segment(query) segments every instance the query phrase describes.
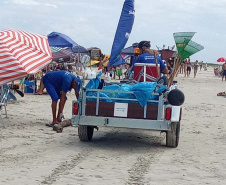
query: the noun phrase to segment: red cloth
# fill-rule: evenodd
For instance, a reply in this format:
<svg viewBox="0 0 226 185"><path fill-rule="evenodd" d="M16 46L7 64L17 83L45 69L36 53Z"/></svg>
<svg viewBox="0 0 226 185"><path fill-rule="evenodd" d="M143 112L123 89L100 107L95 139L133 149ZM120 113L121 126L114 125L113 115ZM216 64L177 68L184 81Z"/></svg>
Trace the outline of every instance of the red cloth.
<svg viewBox="0 0 226 185"><path fill-rule="evenodd" d="M98 70L102 69L102 65L99 65Z"/></svg>

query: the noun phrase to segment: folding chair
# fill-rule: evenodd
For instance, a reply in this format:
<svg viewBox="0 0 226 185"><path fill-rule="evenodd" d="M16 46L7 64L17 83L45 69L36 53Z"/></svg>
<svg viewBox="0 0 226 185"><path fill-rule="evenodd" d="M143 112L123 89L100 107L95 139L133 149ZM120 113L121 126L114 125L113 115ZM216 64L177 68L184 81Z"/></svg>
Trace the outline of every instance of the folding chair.
<svg viewBox="0 0 226 185"><path fill-rule="evenodd" d="M3 124L2 116L1 118L2 109L3 105L5 108L5 112L7 118L7 111L6 107L8 98L8 93L9 95L10 89L8 88L3 87L5 86L1 86L0 95L0 118Z"/></svg>
<svg viewBox="0 0 226 185"><path fill-rule="evenodd" d="M25 77L21 79L19 83L19 89L22 90L23 94L24 92L24 85Z"/></svg>
<svg viewBox="0 0 226 185"><path fill-rule="evenodd" d="M143 82L147 81L156 82L159 77L158 74L158 70L160 70L160 66L158 63L158 68L159 68L157 71L156 64L148 63L135 63L134 68L134 80L135 80L139 82Z"/></svg>
<svg viewBox="0 0 226 185"><path fill-rule="evenodd" d="M13 83L12 85L18 86L19 90L21 90L24 94L24 85L25 77L21 79L19 83ZM15 92L14 91L14 93L15 93Z"/></svg>

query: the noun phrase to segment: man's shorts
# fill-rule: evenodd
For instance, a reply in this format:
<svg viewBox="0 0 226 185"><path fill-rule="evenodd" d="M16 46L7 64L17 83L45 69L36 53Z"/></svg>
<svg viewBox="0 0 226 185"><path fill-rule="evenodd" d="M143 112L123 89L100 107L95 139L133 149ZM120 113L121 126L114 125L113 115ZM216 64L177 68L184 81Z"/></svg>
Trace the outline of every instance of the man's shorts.
<svg viewBox="0 0 226 185"><path fill-rule="evenodd" d="M223 76L226 76L226 70L223 71Z"/></svg>
<svg viewBox="0 0 226 185"><path fill-rule="evenodd" d="M61 96L60 91L58 91L56 90L54 85L52 85L48 78L49 77L44 76L43 78L43 82L44 86L46 89L48 93L51 97L52 101L58 101L58 98L59 100Z"/></svg>

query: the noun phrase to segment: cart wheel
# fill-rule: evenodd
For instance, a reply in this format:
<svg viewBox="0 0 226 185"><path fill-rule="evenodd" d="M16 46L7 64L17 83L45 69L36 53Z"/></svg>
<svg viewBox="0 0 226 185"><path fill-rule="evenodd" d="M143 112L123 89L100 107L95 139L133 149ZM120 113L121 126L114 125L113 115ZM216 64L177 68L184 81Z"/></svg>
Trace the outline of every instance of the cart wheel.
<svg viewBox="0 0 226 185"><path fill-rule="evenodd" d="M171 147L176 148L178 146L179 140L180 126L180 122L172 122L171 125L171 130L166 132L166 145L167 147Z"/></svg>
<svg viewBox="0 0 226 185"><path fill-rule="evenodd" d="M78 131L79 139L82 141L91 141L93 136L94 127L90 126L85 126L81 125L78 127Z"/></svg>
<svg viewBox="0 0 226 185"><path fill-rule="evenodd" d="M172 105L179 106L183 104L185 100L185 97L183 92L178 89L174 89L170 91L167 98L170 104Z"/></svg>

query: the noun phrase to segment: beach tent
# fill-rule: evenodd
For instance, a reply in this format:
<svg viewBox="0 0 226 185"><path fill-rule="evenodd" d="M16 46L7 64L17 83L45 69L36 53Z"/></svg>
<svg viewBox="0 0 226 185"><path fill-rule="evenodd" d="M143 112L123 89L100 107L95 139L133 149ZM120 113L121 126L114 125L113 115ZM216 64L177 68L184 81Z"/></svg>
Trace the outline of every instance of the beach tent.
<svg viewBox="0 0 226 185"><path fill-rule="evenodd" d="M101 62L97 60L91 60L91 62L87 65L88 67L99 64Z"/></svg>
<svg viewBox="0 0 226 185"><path fill-rule="evenodd" d="M121 54L129 55L134 56L134 51L135 49L138 45L138 43L134 43L133 45L132 43L132 46L122 49Z"/></svg>
<svg viewBox="0 0 226 185"><path fill-rule="evenodd" d="M110 54L107 55L106 54L103 60L103 66L106 67L107 67L109 62Z"/></svg>
<svg viewBox="0 0 226 185"><path fill-rule="evenodd" d="M87 49L86 49L82 46L81 46L74 41L68 36L64 34L56 32L53 32L49 34L48 37L49 46L58 47L62 48L67 47L71 48L74 53L88 53Z"/></svg>
<svg viewBox="0 0 226 185"><path fill-rule="evenodd" d="M161 49L163 50L159 50L159 51L161 55L162 60L168 61L169 59L174 57L176 52L177 51L175 51L168 49Z"/></svg>
<svg viewBox="0 0 226 185"><path fill-rule="evenodd" d="M58 63L70 61L72 57L74 57L75 54L74 53L71 48L62 48L56 49L56 48L55 46L53 50L51 46L51 50L53 58L52 61L54 61Z"/></svg>

